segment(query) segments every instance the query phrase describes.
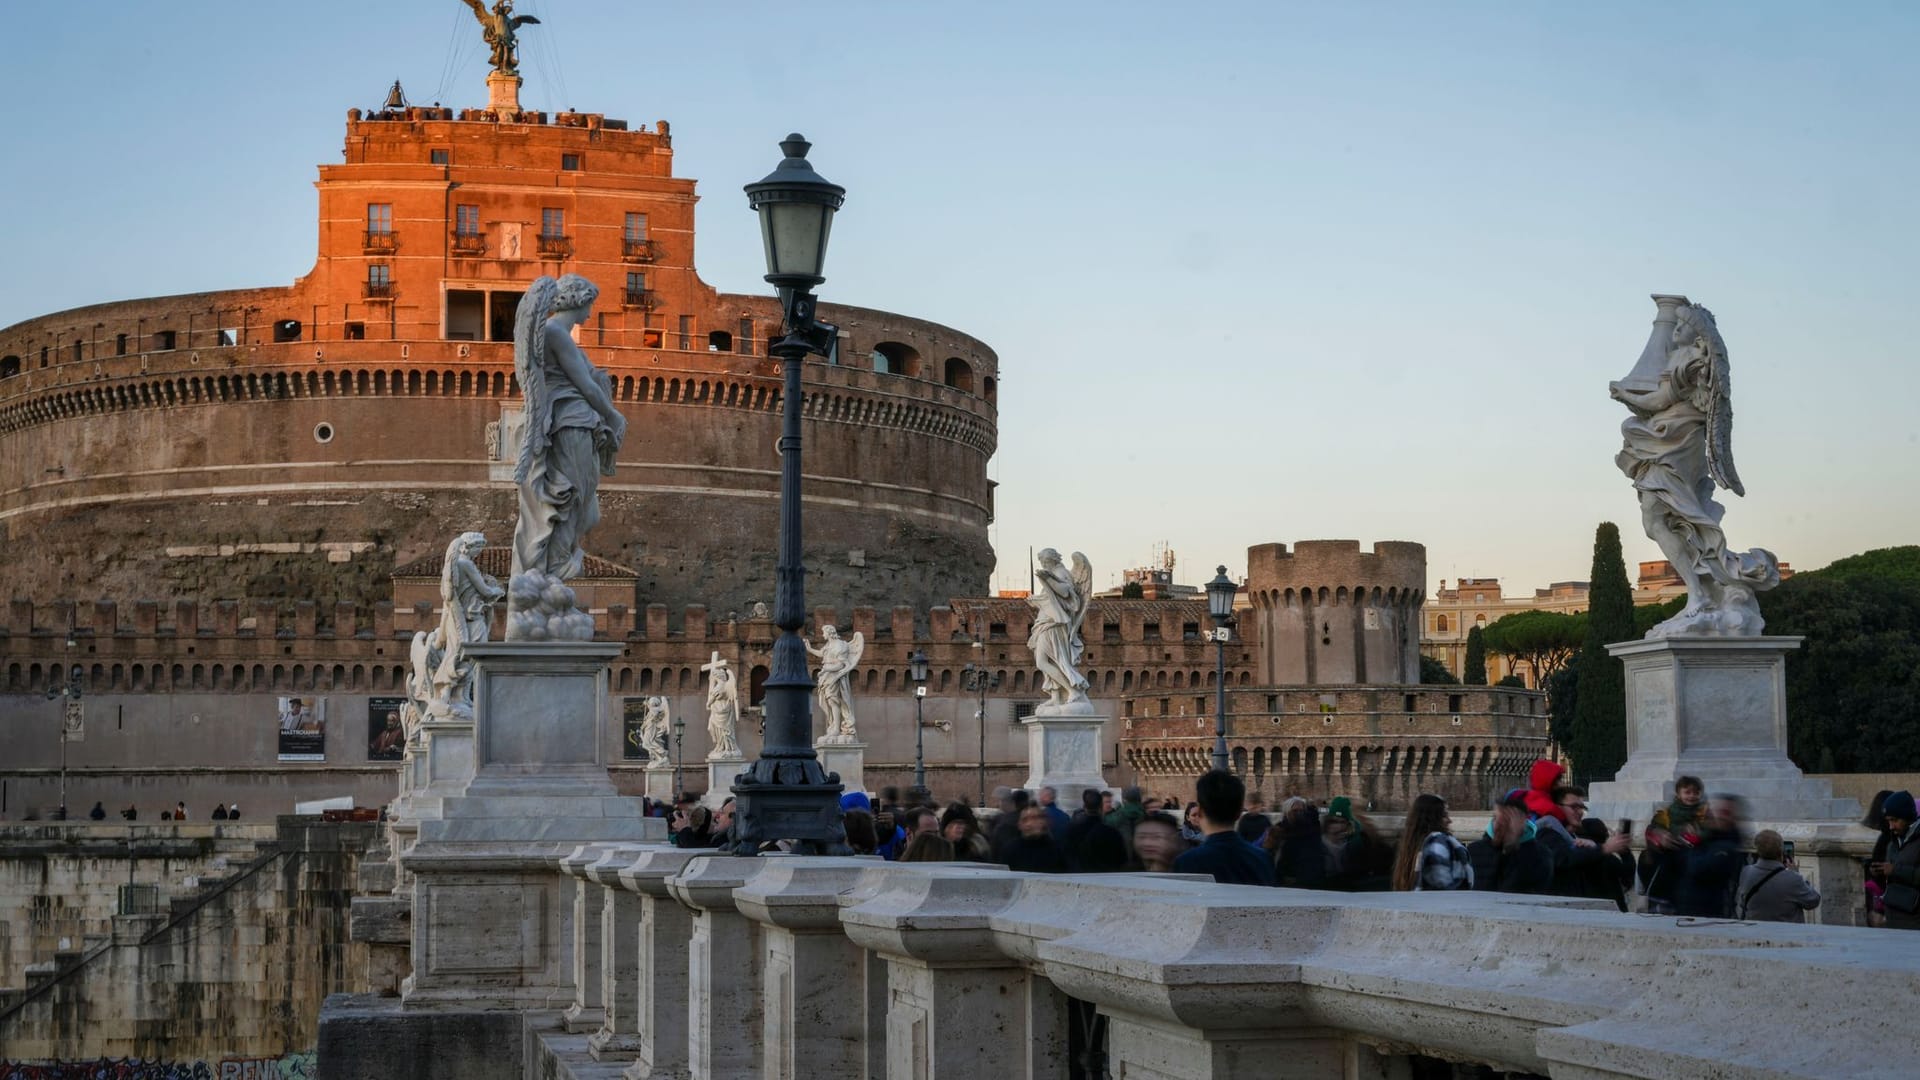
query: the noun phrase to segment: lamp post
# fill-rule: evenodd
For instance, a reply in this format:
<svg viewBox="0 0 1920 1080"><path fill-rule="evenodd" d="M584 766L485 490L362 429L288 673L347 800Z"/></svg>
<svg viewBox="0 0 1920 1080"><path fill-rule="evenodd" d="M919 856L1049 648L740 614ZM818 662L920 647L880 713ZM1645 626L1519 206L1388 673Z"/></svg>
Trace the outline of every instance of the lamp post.
<svg viewBox="0 0 1920 1080"><path fill-rule="evenodd" d="M1227 723L1225 669L1225 647L1231 636L1230 627L1234 620L1233 606L1238 587L1227 575L1225 565L1217 567L1217 576L1206 585L1209 613L1215 625L1212 635L1216 645L1216 736L1212 756L1212 769L1226 771L1230 768L1226 737Z"/></svg>
<svg viewBox="0 0 1920 1080"><path fill-rule="evenodd" d="M47 688L46 695L47 700L64 699L60 717L59 741L60 753L58 820L67 820L67 793L68 743L83 722L83 668L75 662L68 667L66 680L60 685ZM75 632L71 626L64 642L70 658L78 643Z"/></svg>
<svg viewBox="0 0 1920 1080"><path fill-rule="evenodd" d="M964 690L977 694L976 718L979 738L977 777L979 792L978 805L984 807L986 803L986 724L984 702L988 690L998 688L1001 677L995 672L991 672L982 664L969 663L962 669L962 686Z"/></svg>
<svg viewBox="0 0 1920 1080"><path fill-rule="evenodd" d="M676 716L673 722L675 745L674 788L676 803L684 793L682 781L682 768L684 736L686 725L684 716Z"/></svg>
<svg viewBox="0 0 1920 1080"><path fill-rule="evenodd" d="M926 805L932 795L926 781L924 754L924 733L925 725L923 707L928 677L928 661L923 651L916 649L909 658L909 678L913 685L916 710L916 742L914 782L908 795L913 806Z"/></svg>
<svg viewBox="0 0 1920 1080"><path fill-rule="evenodd" d="M815 685L807 669L805 644L799 635L805 616L801 489L801 445L802 367L807 355L826 352L837 335L837 327L817 321L812 287L824 281L822 271L832 217L844 200L845 189L818 176L806 159L810 144L797 133L780 143L785 156L773 173L744 189L759 217L767 265L766 281L777 289L783 310L785 335L768 349L783 362L780 513L774 622L781 632L773 645L770 675L764 685L764 738L759 757L735 779L735 854L754 854L768 841L790 840L796 853L848 854L839 800L843 787L837 775L823 771L812 745L811 696Z"/></svg>

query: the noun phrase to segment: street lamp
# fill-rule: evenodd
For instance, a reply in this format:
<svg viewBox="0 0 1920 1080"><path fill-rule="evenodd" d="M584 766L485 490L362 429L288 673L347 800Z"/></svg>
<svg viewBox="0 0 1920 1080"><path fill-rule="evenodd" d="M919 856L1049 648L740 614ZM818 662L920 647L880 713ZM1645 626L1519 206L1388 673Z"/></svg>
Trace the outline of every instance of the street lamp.
<svg viewBox="0 0 1920 1080"><path fill-rule="evenodd" d="M927 785L924 758L924 732L925 726L923 706L928 678L928 663L924 652L917 649L909 657L909 679L913 683L916 712L916 749L914 782L909 793L910 803L915 806L927 805L932 793Z"/></svg>
<svg viewBox="0 0 1920 1080"><path fill-rule="evenodd" d="M990 672L983 664L968 663L962 670L962 689L977 694L976 717L979 739L978 774L979 800L977 805L985 807L986 803L986 722L984 704L988 690L998 688L1002 679L997 672ZM976 647L981 647L984 643L976 641Z"/></svg>
<svg viewBox="0 0 1920 1080"><path fill-rule="evenodd" d="M1234 620L1233 605L1238 590L1236 585L1227 575L1225 565L1220 565L1215 578L1206 584L1209 613L1215 625L1212 635L1216 645L1216 737L1212 755L1212 769L1226 771L1230 768L1226 737L1227 724L1226 701L1225 647L1231 636L1230 627Z"/></svg>
<svg viewBox="0 0 1920 1080"><path fill-rule="evenodd" d="M845 189L817 175L805 157L811 145L797 133L780 143L785 157L770 175L744 189L759 218L767 263L766 281L778 289L784 316L785 336L768 349L783 362L780 513L774 622L781 632L773 645L770 675L764 685L764 737L760 755L734 782L735 816L733 852L749 856L771 841L792 840L795 853L849 854L838 798L844 788L837 775L823 770L812 745L811 695L815 685L808 671L805 644L799 636L805 617L801 490L801 447L802 365L809 354L826 352L837 336L837 327L817 321L811 287L820 283L832 217L844 200Z"/></svg>
<svg viewBox="0 0 1920 1080"><path fill-rule="evenodd" d="M682 770L683 747L686 722L683 716L676 715L673 723L675 742L674 786L676 803L684 793L682 782Z"/></svg>
<svg viewBox="0 0 1920 1080"><path fill-rule="evenodd" d="M74 662L68 670L66 680L61 684L49 687L45 693L48 700L65 698L60 717L60 766L58 820L67 820L67 795L68 743L76 738L83 730L83 667ZM66 640L67 648L73 648L78 644L71 629Z"/></svg>

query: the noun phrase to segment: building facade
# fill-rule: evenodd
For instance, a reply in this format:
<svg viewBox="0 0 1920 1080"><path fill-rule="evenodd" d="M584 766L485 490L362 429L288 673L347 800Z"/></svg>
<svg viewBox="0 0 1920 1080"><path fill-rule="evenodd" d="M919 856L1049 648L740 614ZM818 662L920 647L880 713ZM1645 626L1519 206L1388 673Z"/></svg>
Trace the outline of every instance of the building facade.
<svg viewBox="0 0 1920 1080"><path fill-rule="evenodd" d="M781 373L766 344L781 331L773 297L719 293L695 271L695 181L674 175L669 125L641 131L601 114L397 107L348 113L342 162L319 167L317 261L291 285L87 305L0 328L0 522L10 550L0 589L45 603L64 596L328 598L367 606L384 598L392 569L439 551L454 533L479 528L500 543L511 532L520 395L513 373L513 321L520 295L539 275L583 274L600 288L592 318L576 332L591 362L612 374L614 397L631 423L589 552L634 570L647 601L741 605L772 598ZM815 595L920 608L985 591L993 560L986 533L994 511L987 464L997 445L997 356L981 341L926 319L826 303L820 315L842 329L835 346L805 368L807 541Z"/></svg>
<svg viewBox="0 0 1920 1080"><path fill-rule="evenodd" d="M1442 580L1432 600L1426 604L1420 639L1421 653L1442 662L1456 679L1464 677L1466 645L1469 632L1476 627L1482 628L1508 615L1536 609L1574 615L1588 610L1589 583L1582 581L1557 582L1544 589L1535 589L1531 596L1506 595L1498 578L1460 578L1452 589ZM1527 662L1500 654L1489 653L1486 660L1488 683L1497 683L1509 676L1519 676L1529 688L1538 688L1537 678Z"/></svg>

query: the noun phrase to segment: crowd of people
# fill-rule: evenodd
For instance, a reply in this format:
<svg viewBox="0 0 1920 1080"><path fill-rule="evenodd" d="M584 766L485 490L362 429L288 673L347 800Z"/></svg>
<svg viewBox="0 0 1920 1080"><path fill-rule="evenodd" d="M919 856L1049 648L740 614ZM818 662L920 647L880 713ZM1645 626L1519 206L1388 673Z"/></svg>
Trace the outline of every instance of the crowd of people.
<svg viewBox="0 0 1920 1080"><path fill-rule="evenodd" d="M216 802L209 816L210 820L219 821L240 820L241 814L238 804ZM188 821L191 816L184 801L178 801L172 809L162 809L159 820L166 821ZM103 821L110 815L102 800L96 802L86 816L91 821ZM138 805L130 804L117 812L121 818L128 821L137 821L139 817ZM68 816L66 806L60 806L53 813L53 820L67 820ZM23 820L32 821L37 817L30 811Z"/></svg>
<svg viewBox="0 0 1920 1080"><path fill-rule="evenodd" d="M966 803L903 802L896 788L883 788L876 803L856 791L841 798L848 843L854 852L901 861L967 861L1041 873L1170 872L1207 875L1217 882L1343 891L1491 891L1604 899L1620 910L1705 918L1801 922L1822 903L1820 893L1798 871L1792 844L1772 830L1746 833L1744 804L1736 794L1712 793L1698 777L1679 777L1673 800L1645 822L1642 849L1635 855L1630 819L1615 828L1589 815L1585 791L1568 783L1564 766L1544 759L1532 765L1527 786L1502 793L1478 836L1457 837L1447 801L1431 793L1417 796L1393 839L1345 796L1321 804L1293 796L1273 811L1232 772L1214 770L1197 779L1192 801L1149 797L1137 786L1114 793L1088 789L1072 813L1058 804L1055 790L998 789L996 812L980 813ZM1910 793L1885 791L1873 798L1867 824L1880 832L1877 846L1862 868L1872 925L1920 930L1920 816ZM672 804L650 804L650 811L669 818L669 836L678 847L729 847L734 800L710 811L691 796Z"/></svg>

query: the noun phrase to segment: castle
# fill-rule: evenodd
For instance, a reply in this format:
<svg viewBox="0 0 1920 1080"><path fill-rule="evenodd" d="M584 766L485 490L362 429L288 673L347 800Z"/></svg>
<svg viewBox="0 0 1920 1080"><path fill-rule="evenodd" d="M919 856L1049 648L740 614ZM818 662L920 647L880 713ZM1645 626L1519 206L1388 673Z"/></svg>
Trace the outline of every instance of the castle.
<svg viewBox="0 0 1920 1080"><path fill-rule="evenodd" d="M538 275L583 274L601 291L580 345L614 380L614 396L632 424L615 476L602 487L603 521L589 541L591 553L632 570L647 602L747 605L771 594L776 502L780 377L766 342L781 331L774 298L720 293L695 271L694 180L675 176L668 123L643 131L598 113L521 112L512 96L488 110L407 106L397 86L385 109L348 111L342 162L318 168L318 252L313 269L290 285L92 304L0 328L0 511L10 556L0 578L7 596L310 597L368 605L382 598L392 569L441 550L452 534L478 528L500 542L511 533L520 393L513 374L512 320L521 294ZM998 358L982 341L932 322L883 311L826 303L820 317L841 327L838 340L806 370L808 557L814 593L858 603L930 605L987 588Z"/></svg>

